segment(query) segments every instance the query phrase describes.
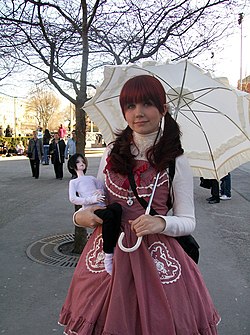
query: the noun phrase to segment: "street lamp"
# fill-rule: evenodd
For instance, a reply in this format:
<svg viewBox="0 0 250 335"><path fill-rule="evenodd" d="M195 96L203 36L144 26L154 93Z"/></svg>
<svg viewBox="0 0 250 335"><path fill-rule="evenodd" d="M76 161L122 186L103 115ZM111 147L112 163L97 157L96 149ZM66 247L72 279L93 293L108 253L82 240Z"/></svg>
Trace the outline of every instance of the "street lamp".
<svg viewBox="0 0 250 335"><path fill-rule="evenodd" d="M18 97L13 97L14 99L14 133L16 139L16 98Z"/></svg>
<svg viewBox="0 0 250 335"><path fill-rule="evenodd" d="M242 23L244 14L243 13L239 13L238 23L240 26L241 32L241 36L240 53L240 85L239 89L242 90L242 57L243 51L242 53L243 49L243 34Z"/></svg>

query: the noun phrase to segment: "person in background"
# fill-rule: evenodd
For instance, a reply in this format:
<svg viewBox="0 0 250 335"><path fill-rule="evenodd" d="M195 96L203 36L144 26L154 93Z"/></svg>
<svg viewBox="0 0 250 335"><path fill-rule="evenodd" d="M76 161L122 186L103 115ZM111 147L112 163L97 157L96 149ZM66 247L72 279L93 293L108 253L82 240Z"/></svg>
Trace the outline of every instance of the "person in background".
<svg viewBox="0 0 250 335"><path fill-rule="evenodd" d="M65 150L65 157L66 159L70 159L76 152L76 132L74 129L72 132L72 138L68 139ZM71 177L74 178L74 174L72 174Z"/></svg>
<svg viewBox="0 0 250 335"><path fill-rule="evenodd" d="M211 187L211 197L210 197L205 200L207 200L209 204L213 204L220 203L220 199L219 184L218 180L214 179L210 179Z"/></svg>
<svg viewBox="0 0 250 335"><path fill-rule="evenodd" d="M23 155L24 153L25 148L24 147L23 142L20 140L18 144L16 146L16 151L17 155Z"/></svg>
<svg viewBox="0 0 250 335"><path fill-rule="evenodd" d="M44 150L43 163L45 165L49 165L49 147L51 136L51 135L48 129L45 129L43 137L43 146Z"/></svg>
<svg viewBox="0 0 250 335"><path fill-rule="evenodd" d="M6 157L12 157L14 153L15 155L16 153L16 149L13 144L9 143L8 146L8 151Z"/></svg>
<svg viewBox="0 0 250 335"><path fill-rule="evenodd" d="M223 177L220 181L221 181L220 187L221 191L221 194L220 199L223 200L230 200L231 198L231 175L229 172L227 175Z"/></svg>
<svg viewBox="0 0 250 335"><path fill-rule="evenodd" d="M60 125L60 126L58 130L59 137L62 139L64 139L67 133L67 131L65 127L61 124Z"/></svg>
<svg viewBox="0 0 250 335"><path fill-rule="evenodd" d="M37 131L37 135L38 139L42 139L43 137L42 127L40 126L38 126Z"/></svg>
<svg viewBox="0 0 250 335"><path fill-rule="evenodd" d="M118 133L114 142L108 146L101 160L97 178L103 181L106 188L105 198L108 205L117 202L122 206L121 230L125 234L123 246L128 248L134 246L141 237L141 244L135 251L129 252L117 246L114 253L112 274L105 272L102 239L102 221L95 213L96 205L74 213L74 222L79 226L95 228L83 250L74 273L67 297L60 314L59 323L65 327L65 334L79 334L90 335L99 334L140 335L216 335L220 318L214 306L197 264L186 253L175 237L189 235L194 231L196 223L193 196L193 175L186 156L184 155L180 139L180 130L177 123L168 112L165 90L158 79L149 75L141 75L129 79L122 88L119 99L122 112L128 126ZM155 188L151 209L157 211L157 215L146 214L144 207L131 190L130 183L132 173L138 197L148 203ZM175 163L175 173L170 191L168 169L173 159ZM172 193L173 215L168 215L168 200Z"/></svg>
<svg viewBox="0 0 250 335"><path fill-rule="evenodd" d="M95 141L97 146L100 147L102 147L102 134L98 133L97 135L96 133L96 141Z"/></svg>
<svg viewBox="0 0 250 335"><path fill-rule="evenodd" d="M33 131L33 138L30 139L29 142L28 146L27 155L29 157L32 174L33 178L34 176L36 180L37 179L39 178L39 173L40 161L42 160L43 154L43 147L42 140L37 138L37 131Z"/></svg>
<svg viewBox="0 0 250 335"><path fill-rule="evenodd" d="M12 137L12 132L13 132L11 128L10 129L10 125L7 125L5 132L5 136L8 137Z"/></svg>
<svg viewBox="0 0 250 335"><path fill-rule="evenodd" d="M74 155L76 152L76 132L74 129L72 132L72 138L68 139L65 150L65 159L67 159Z"/></svg>
<svg viewBox="0 0 250 335"><path fill-rule="evenodd" d="M51 161L54 166L54 168L56 179L58 179L62 180L63 176L63 168L64 158L65 148L66 146L64 140L60 138L58 133L54 133L54 138L50 144L49 149L49 153L51 157Z"/></svg>
<svg viewBox="0 0 250 335"><path fill-rule="evenodd" d="M6 141L3 143L2 150L3 155L5 155L5 157L8 153L9 146L7 141Z"/></svg>

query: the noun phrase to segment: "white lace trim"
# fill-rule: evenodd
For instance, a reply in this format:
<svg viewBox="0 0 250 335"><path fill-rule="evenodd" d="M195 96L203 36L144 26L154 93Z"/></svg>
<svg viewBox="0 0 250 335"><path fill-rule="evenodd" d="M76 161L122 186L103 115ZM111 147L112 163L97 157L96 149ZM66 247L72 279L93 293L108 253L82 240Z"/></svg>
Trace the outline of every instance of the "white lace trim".
<svg viewBox="0 0 250 335"><path fill-rule="evenodd" d="M160 277L162 284L171 284L177 282L181 276L181 266L179 262L176 258L171 255L169 250L165 244L159 241L152 243L148 248L148 249L154 261L155 265Z"/></svg>
<svg viewBox="0 0 250 335"><path fill-rule="evenodd" d="M128 198L133 199L137 198L133 195L133 192L129 189L127 189L120 187L117 185L111 180L109 171L108 170L106 176L105 181L105 185L109 192L113 195L121 199L123 199L127 200ZM151 195L154 182L146 186L137 186L137 190L140 191L139 194L140 197L148 197ZM162 180L157 184L157 188L161 186L167 182L169 185L169 181L168 178L163 180L162 181L163 177L167 175L167 171L163 171L165 172L160 176L159 180ZM116 189L125 194L123 195L117 193L108 186L107 180L108 178L109 183ZM144 191L149 190L150 188L151 192L145 193L140 193ZM153 180L155 180L156 177L155 176Z"/></svg>
<svg viewBox="0 0 250 335"><path fill-rule="evenodd" d="M105 270L104 264L104 260L103 243L102 234L99 234L94 240L91 248L88 252L85 259L86 268L91 272L93 273L97 273L104 272Z"/></svg>

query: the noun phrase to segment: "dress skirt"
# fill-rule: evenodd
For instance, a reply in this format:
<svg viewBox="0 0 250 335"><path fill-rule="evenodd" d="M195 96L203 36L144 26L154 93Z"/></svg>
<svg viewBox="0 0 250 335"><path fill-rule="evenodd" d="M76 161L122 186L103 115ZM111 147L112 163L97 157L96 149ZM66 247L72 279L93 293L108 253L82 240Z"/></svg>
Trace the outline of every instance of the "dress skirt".
<svg viewBox="0 0 250 335"><path fill-rule="evenodd" d="M104 264L104 254L102 248L102 240L101 229L99 226L92 235L81 256L73 277L67 298L61 312L59 323L65 326L65 334L90 335L186 335L217 335L216 325L220 319L214 307L211 299L197 266L190 257L186 255L182 248L175 239L160 234L145 236L139 249L131 253L125 253L116 246L114 257L112 276L105 271ZM129 240L132 246L137 239L130 237L126 232L124 246Z"/></svg>

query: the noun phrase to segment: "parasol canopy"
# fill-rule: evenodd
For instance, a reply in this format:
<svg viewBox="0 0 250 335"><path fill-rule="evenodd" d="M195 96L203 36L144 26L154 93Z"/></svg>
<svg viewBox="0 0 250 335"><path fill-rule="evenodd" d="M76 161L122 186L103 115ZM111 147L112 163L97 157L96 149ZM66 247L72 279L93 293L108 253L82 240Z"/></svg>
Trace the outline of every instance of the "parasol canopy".
<svg viewBox="0 0 250 335"><path fill-rule="evenodd" d="M104 70L104 80L93 98L85 104L84 109L99 128L106 143L111 142L115 138L114 133L127 127L119 103L119 95L122 87L129 78L139 75L146 74L154 76L160 80L165 89L170 112L179 124L182 134L182 144L195 176L218 180L234 169L250 160L250 126L249 119L250 103L249 94L235 89L215 78L188 60L183 60L177 63L158 64L151 62L146 63L142 66L134 65L106 66Z"/></svg>

